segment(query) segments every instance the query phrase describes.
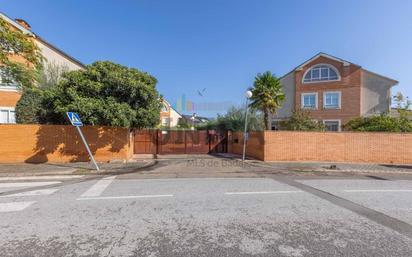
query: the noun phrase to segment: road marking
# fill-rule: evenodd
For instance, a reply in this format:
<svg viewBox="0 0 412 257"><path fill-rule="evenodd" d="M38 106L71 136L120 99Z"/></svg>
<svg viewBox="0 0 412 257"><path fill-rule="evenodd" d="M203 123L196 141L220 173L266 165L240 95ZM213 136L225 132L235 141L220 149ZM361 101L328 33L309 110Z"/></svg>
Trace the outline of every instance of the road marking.
<svg viewBox="0 0 412 257"><path fill-rule="evenodd" d="M225 195L245 195L262 194L281 194L296 193L300 193L303 191L260 191L258 192L226 192Z"/></svg>
<svg viewBox="0 0 412 257"><path fill-rule="evenodd" d="M34 201L30 201L32 202L18 202L4 203L0 203L0 212L10 212L19 211L23 210L28 207L34 203L36 202Z"/></svg>
<svg viewBox="0 0 412 257"><path fill-rule="evenodd" d="M412 192L412 190L395 189L386 189L388 190L382 189L383 190L375 189L377 190L372 189L370 190L342 190L345 192Z"/></svg>
<svg viewBox="0 0 412 257"><path fill-rule="evenodd" d="M0 177L0 181L10 181L27 180L43 180L62 179L67 179L80 178L85 176L83 175L59 175L57 176L32 176L14 177Z"/></svg>
<svg viewBox="0 0 412 257"><path fill-rule="evenodd" d="M19 193L8 195L0 196L1 197L15 197L32 196L49 195L53 194L54 193L60 189L39 189L41 190L36 190Z"/></svg>
<svg viewBox="0 0 412 257"><path fill-rule="evenodd" d="M111 177L107 177L100 180L96 183L84 193L80 196L83 197L96 197L101 195L104 191L114 180L116 176L109 176Z"/></svg>
<svg viewBox="0 0 412 257"><path fill-rule="evenodd" d="M356 203L350 201L341 197L337 196L330 192L324 191L310 186L285 177L271 176L275 181L283 183L287 185L292 186L305 192L311 194L329 202L335 205L343 208L353 212L377 223L393 230L399 233L408 237L408 238L412 238L412 225L408 223L401 220L397 219L375 210Z"/></svg>
<svg viewBox="0 0 412 257"><path fill-rule="evenodd" d="M29 187L44 186L56 184L62 183L59 181L51 181L49 182L26 182L8 183L0 183L0 188L5 188L22 187Z"/></svg>
<svg viewBox="0 0 412 257"><path fill-rule="evenodd" d="M145 195L127 196L116 196L98 197L83 197L76 199L79 200L109 200L126 199L130 199L149 198L156 198L167 197L171 197L175 196L171 194L167 194L165 195Z"/></svg>

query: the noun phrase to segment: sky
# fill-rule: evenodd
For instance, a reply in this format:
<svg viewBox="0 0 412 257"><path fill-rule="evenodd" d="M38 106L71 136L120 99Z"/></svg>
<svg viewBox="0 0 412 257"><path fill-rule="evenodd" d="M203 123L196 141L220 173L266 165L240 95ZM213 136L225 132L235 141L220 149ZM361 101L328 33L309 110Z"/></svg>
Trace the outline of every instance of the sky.
<svg viewBox="0 0 412 257"><path fill-rule="evenodd" d="M224 113L229 106L243 104L245 91L252 85L256 74L268 70L280 77L319 52L324 52L360 65L369 70L399 81L398 85L392 89L393 93L400 91L412 98L412 0L347 0L343 1L307 0L202 0L108 0L104 1L96 0L0 0L0 11L12 18L22 18L28 22L35 33L85 64L100 60L108 60L149 73L158 79L158 91L173 105L183 99L194 104L194 109L187 108L181 112L188 114L195 112L199 115L214 116L218 113Z"/></svg>

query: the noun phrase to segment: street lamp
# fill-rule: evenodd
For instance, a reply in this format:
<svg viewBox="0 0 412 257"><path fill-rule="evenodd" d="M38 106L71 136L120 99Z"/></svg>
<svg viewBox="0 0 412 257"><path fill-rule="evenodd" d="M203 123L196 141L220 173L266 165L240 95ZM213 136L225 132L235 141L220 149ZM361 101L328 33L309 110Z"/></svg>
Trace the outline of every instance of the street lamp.
<svg viewBox="0 0 412 257"><path fill-rule="evenodd" d="M192 125L191 129L194 130L194 126L196 113L193 113L192 118L191 116L192 124Z"/></svg>
<svg viewBox="0 0 412 257"><path fill-rule="evenodd" d="M252 96L253 95L251 91L249 90L245 92L246 101L246 105L245 122L244 130L243 141L243 150L242 161L245 161L246 149L246 142L248 139L247 129L248 115L248 102L249 100Z"/></svg>

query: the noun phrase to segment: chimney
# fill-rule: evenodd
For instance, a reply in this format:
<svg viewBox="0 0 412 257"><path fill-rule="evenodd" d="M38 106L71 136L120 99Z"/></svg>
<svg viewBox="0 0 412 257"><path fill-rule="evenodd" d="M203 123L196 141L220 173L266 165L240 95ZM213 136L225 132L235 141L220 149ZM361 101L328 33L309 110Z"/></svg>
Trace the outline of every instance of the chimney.
<svg viewBox="0 0 412 257"><path fill-rule="evenodd" d="M25 20L17 18L16 20L15 18L15 21L25 28L29 30L31 30L31 27Z"/></svg>

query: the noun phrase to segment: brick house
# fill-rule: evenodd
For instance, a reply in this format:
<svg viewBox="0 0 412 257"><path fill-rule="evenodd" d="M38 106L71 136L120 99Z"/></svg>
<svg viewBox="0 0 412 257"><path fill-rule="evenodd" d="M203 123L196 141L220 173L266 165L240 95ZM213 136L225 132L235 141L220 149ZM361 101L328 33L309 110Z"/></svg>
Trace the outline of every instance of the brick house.
<svg viewBox="0 0 412 257"><path fill-rule="evenodd" d="M15 29L19 30L31 38L36 43L45 59L44 67L51 64L65 67L68 70L73 70L84 69L85 66L82 63L70 56L32 32L30 26L26 21L19 19L14 20L2 13L0 13L0 18L8 22L8 24ZM21 93L18 85L14 83L10 83L6 84L2 79L0 69L0 124L5 123L15 123L15 108L16 104L21 97ZM13 58L17 61L25 63L22 57L10 55L10 58Z"/></svg>
<svg viewBox="0 0 412 257"><path fill-rule="evenodd" d="M280 78L281 82L283 86L286 99L283 105L272 118L272 129L277 129L279 121L289 118L294 110L300 109L304 109L308 110L313 118L324 123L328 131L340 131L342 126L350 120L357 117L373 115L390 112L391 98L391 87L397 84L397 81L372 72L365 69L360 66L339 58L323 53L319 53Z"/></svg>

